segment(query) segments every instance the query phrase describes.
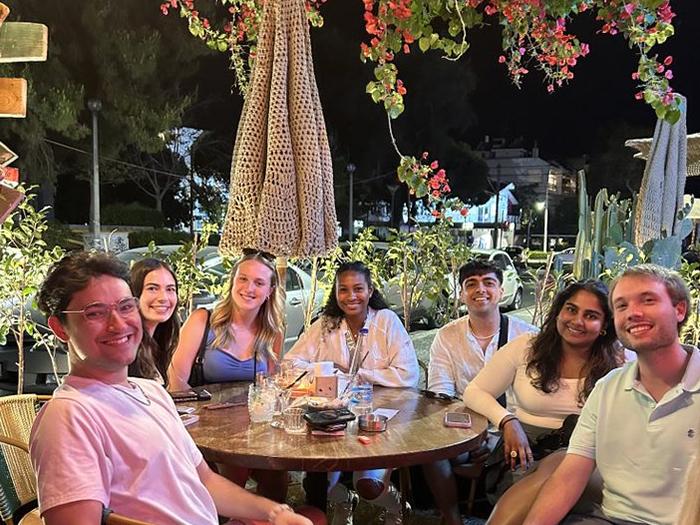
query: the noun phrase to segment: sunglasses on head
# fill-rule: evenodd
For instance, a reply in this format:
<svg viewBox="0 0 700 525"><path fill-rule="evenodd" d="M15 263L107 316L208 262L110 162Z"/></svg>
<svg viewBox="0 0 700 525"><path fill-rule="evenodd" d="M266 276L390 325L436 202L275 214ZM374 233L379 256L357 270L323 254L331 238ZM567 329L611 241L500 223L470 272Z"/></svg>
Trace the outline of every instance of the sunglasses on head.
<svg viewBox="0 0 700 525"><path fill-rule="evenodd" d="M452 396L444 393L438 392L434 392L430 390L425 389L421 389L420 393L429 399L436 399L441 401L450 402L457 400L463 400L458 396Z"/></svg>
<svg viewBox="0 0 700 525"><path fill-rule="evenodd" d="M243 256L259 256L271 262L274 262L276 257L272 254L268 252L263 251L250 248L245 248L242 250Z"/></svg>

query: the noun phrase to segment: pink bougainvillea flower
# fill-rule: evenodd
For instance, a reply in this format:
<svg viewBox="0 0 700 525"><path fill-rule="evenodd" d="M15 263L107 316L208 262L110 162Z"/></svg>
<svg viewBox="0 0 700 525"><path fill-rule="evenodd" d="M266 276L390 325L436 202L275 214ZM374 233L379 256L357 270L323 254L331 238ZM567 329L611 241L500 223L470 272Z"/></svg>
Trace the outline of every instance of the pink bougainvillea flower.
<svg viewBox="0 0 700 525"><path fill-rule="evenodd" d="M422 159L427 159L429 155L430 154L426 151L425 150L422 154Z"/></svg>
<svg viewBox="0 0 700 525"><path fill-rule="evenodd" d="M548 84L546 90L550 93L552 93L555 89L553 84Z"/></svg>
<svg viewBox="0 0 700 525"><path fill-rule="evenodd" d="M638 71L636 71L631 74L631 78L634 80L638 80L640 76Z"/></svg>
<svg viewBox="0 0 700 525"><path fill-rule="evenodd" d="M501 63L505 63L506 61L506 57L504 55L500 55L498 58L498 62Z"/></svg>
<svg viewBox="0 0 700 525"><path fill-rule="evenodd" d="M663 60L664 65L668 66L672 64L673 60L673 58L672 56L668 56Z"/></svg>
<svg viewBox="0 0 700 525"><path fill-rule="evenodd" d="M665 77L665 78L669 79L669 80L673 78L673 76L672 69L671 71L670 69L666 71L664 75Z"/></svg>
<svg viewBox="0 0 700 525"><path fill-rule="evenodd" d="M433 170L437 169L439 165L437 160L433 160L435 161L431 162L430 167Z"/></svg>

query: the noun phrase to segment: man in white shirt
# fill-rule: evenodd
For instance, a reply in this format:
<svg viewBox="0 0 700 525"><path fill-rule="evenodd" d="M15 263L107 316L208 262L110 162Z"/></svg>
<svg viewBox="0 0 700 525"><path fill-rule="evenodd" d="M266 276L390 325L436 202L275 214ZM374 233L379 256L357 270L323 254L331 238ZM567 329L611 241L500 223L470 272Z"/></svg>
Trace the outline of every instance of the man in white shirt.
<svg viewBox="0 0 700 525"><path fill-rule="evenodd" d="M466 305L468 314L447 324L438 331L431 346L428 379L428 391L451 396L460 396L471 381L491 358L500 346L524 333L537 332L537 328L515 317L500 314L499 305L503 293L501 269L476 259L461 266L459 273L459 281L461 285L460 300ZM425 475L446 525L462 525L457 502L457 487L452 468L452 464L463 464L470 460L469 453L456 458L424 465ZM485 460L488 451L484 447L471 455L471 460Z"/></svg>
<svg viewBox="0 0 700 525"><path fill-rule="evenodd" d="M154 381L127 377L127 368L134 359L142 337L142 323L137 300L129 289L127 266L107 254L79 252L66 256L53 267L40 290L39 306L47 315L50 328L68 346L70 373L37 417L30 438L30 452L38 480L38 501L42 518L47 525L99 525L104 507L132 518L161 525L189 524L218 525L218 514L245 520L258 520L276 525L311 525L309 520L293 512L289 507L251 494L211 470L180 421L173 403L164 389Z"/></svg>
<svg viewBox="0 0 700 525"><path fill-rule="evenodd" d="M682 278L674 272L649 263L628 269L611 285L610 296L617 335L624 345L637 353L638 359L612 371L598 382L584 405L565 458L541 490L525 521L525 525L574 524L582 525L675 524L686 471L696 450L700 423L700 353L697 348L680 344L679 331L689 314L690 296ZM597 466L603 480L603 498L601 506L587 515L573 514L567 516L585 488L591 474Z"/></svg>

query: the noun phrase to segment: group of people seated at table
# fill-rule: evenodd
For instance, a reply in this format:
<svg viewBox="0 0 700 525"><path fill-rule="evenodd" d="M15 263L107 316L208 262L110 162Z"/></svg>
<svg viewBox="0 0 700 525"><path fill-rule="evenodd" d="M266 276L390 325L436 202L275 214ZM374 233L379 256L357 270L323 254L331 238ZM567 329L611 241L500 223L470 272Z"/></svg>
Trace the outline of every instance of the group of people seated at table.
<svg viewBox="0 0 700 525"><path fill-rule="evenodd" d="M39 304L56 336L68 345L70 372L38 416L29 442L37 477L40 510L47 525L98 524L104 507L153 524L217 524L219 515L233 519L230 523L312 524L325 522L325 513L312 508L293 510L285 504L288 473L208 466L184 427L167 392L189 388L195 376L204 383L252 380L256 371L272 371L282 359L304 368L317 361L332 361L339 370L348 371L361 333L365 333L358 376L367 383L390 388L417 387L420 373L415 351L408 333L378 291L366 266L355 261L339 266L324 312L283 356L283 302L273 258L263 252L245 252L232 269L226 292L211 312L195 309L180 329L177 319L177 279L166 263L148 258L130 269L106 254L77 252L68 255L52 268L39 294ZM496 429L478 450L422 467L445 525L462 524L453 464L482 463L487 487L495 505L488 524L642 524L691 525L700 513L697 495L689 492L700 484L700 466L687 466L698 453L700 413L700 351L680 343L679 331L689 314L690 298L684 282L676 273L650 264L629 268L607 288L599 281L574 282L557 294L541 329L499 312L503 273L492 265L474 260L459 268L460 298L469 313L439 329L429 352L428 391L448 399L462 399L467 407L486 416ZM390 482L390 468L355 472L351 489L340 482L340 472L331 473L316 485L327 491L334 525L353 524L353 512L360 497L383 509L383 524L402 524L403 509L399 492ZM243 488L249 476L257 481L257 496ZM689 475L686 503L679 510L687 471Z"/></svg>

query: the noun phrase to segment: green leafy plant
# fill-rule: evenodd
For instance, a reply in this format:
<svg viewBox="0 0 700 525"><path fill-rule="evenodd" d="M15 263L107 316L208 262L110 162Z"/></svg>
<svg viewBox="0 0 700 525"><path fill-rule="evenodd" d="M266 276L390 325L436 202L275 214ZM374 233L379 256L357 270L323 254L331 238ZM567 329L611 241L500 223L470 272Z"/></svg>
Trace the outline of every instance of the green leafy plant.
<svg viewBox="0 0 700 525"><path fill-rule="evenodd" d="M41 348L49 353L57 380L54 339L49 333L48 328L40 325L32 317L31 307L35 307L36 294L51 265L63 256L63 250L59 247L48 248L43 236L48 229L47 208L36 210L32 205L33 196L30 192L33 188L19 187L25 194L25 198L18 207L0 226L0 344L6 344L8 334L12 335L16 343L18 352L18 376L17 393L22 394L24 386L24 374L25 352ZM28 335L32 342L32 346L25 350Z"/></svg>

